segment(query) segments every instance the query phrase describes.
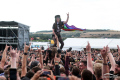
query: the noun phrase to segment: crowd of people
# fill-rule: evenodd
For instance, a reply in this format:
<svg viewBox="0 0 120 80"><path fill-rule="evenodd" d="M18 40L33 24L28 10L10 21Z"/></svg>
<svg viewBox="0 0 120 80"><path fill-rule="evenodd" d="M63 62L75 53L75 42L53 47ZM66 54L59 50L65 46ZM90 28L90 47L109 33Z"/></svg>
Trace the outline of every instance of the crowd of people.
<svg viewBox="0 0 120 80"><path fill-rule="evenodd" d="M119 80L120 72L120 63L119 59L120 53L120 49L118 45L118 50L109 50L111 49L107 46L100 50L91 50L91 45L90 47L89 41L85 49L82 51L75 51L71 50L71 48L65 51L58 49L55 47L51 47L45 50L44 50L40 48L36 50L29 49L30 47L30 45L28 45L24 44L24 50L22 51L17 50L17 48L15 49L12 48L12 46L6 46L4 50L0 52L0 80Z"/></svg>

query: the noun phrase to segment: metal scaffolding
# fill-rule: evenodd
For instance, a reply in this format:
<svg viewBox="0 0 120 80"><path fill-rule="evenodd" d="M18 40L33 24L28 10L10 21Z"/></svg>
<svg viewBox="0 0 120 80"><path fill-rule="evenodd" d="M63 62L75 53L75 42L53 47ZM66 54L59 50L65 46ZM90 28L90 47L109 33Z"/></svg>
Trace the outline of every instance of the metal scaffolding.
<svg viewBox="0 0 120 80"><path fill-rule="evenodd" d="M29 26L23 24L13 21L7 21L9 22L5 21L1 21L0 24L0 46L1 44L0 50L4 49L5 45L8 44L8 45L17 47L19 50L23 50L24 48L24 43L25 41L28 45L29 43Z"/></svg>

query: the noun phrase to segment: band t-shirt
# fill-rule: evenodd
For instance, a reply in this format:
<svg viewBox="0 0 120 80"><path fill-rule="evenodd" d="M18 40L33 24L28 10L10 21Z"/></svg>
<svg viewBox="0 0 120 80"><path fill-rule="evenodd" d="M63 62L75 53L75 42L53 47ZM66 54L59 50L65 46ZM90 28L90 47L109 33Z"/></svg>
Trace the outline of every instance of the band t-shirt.
<svg viewBox="0 0 120 80"><path fill-rule="evenodd" d="M61 32L61 31L59 23L57 23L57 32Z"/></svg>
<svg viewBox="0 0 120 80"><path fill-rule="evenodd" d="M61 26L58 22L57 25L57 29L54 22L53 26L54 32L61 32L62 26L64 25L62 21L61 23L63 24Z"/></svg>

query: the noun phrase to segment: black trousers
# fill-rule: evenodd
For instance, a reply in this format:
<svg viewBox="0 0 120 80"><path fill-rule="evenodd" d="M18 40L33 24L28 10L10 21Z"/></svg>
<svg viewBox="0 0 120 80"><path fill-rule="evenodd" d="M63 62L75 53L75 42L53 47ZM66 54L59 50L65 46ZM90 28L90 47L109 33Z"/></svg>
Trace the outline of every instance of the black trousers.
<svg viewBox="0 0 120 80"><path fill-rule="evenodd" d="M60 32L56 33L56 34L60 43L61 44L60 49L62 49L64 45L64 43L60 34ZM56 41L55 36L56 35L52 34L52 37L54 41L54 43L53 47L58 47L56 46L57 44L57 39Z"/></svg>

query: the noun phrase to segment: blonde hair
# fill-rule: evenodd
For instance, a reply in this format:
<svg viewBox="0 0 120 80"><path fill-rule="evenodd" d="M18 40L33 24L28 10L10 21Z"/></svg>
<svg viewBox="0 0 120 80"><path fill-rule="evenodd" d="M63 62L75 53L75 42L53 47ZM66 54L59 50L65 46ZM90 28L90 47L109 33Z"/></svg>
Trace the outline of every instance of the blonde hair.
<svg viewBox="0 0 120 80"><path fill-rule="evenodd" d="M99 78L102 76L102 66L104 66L100 63L95 63L93 69L96 77Z"/></svg>
<svg viewBox="0 0 120 80"><path fill-rule="evenodd" d="M103 63L103 61L101 60L96 60L95 63Z"/></svg>

